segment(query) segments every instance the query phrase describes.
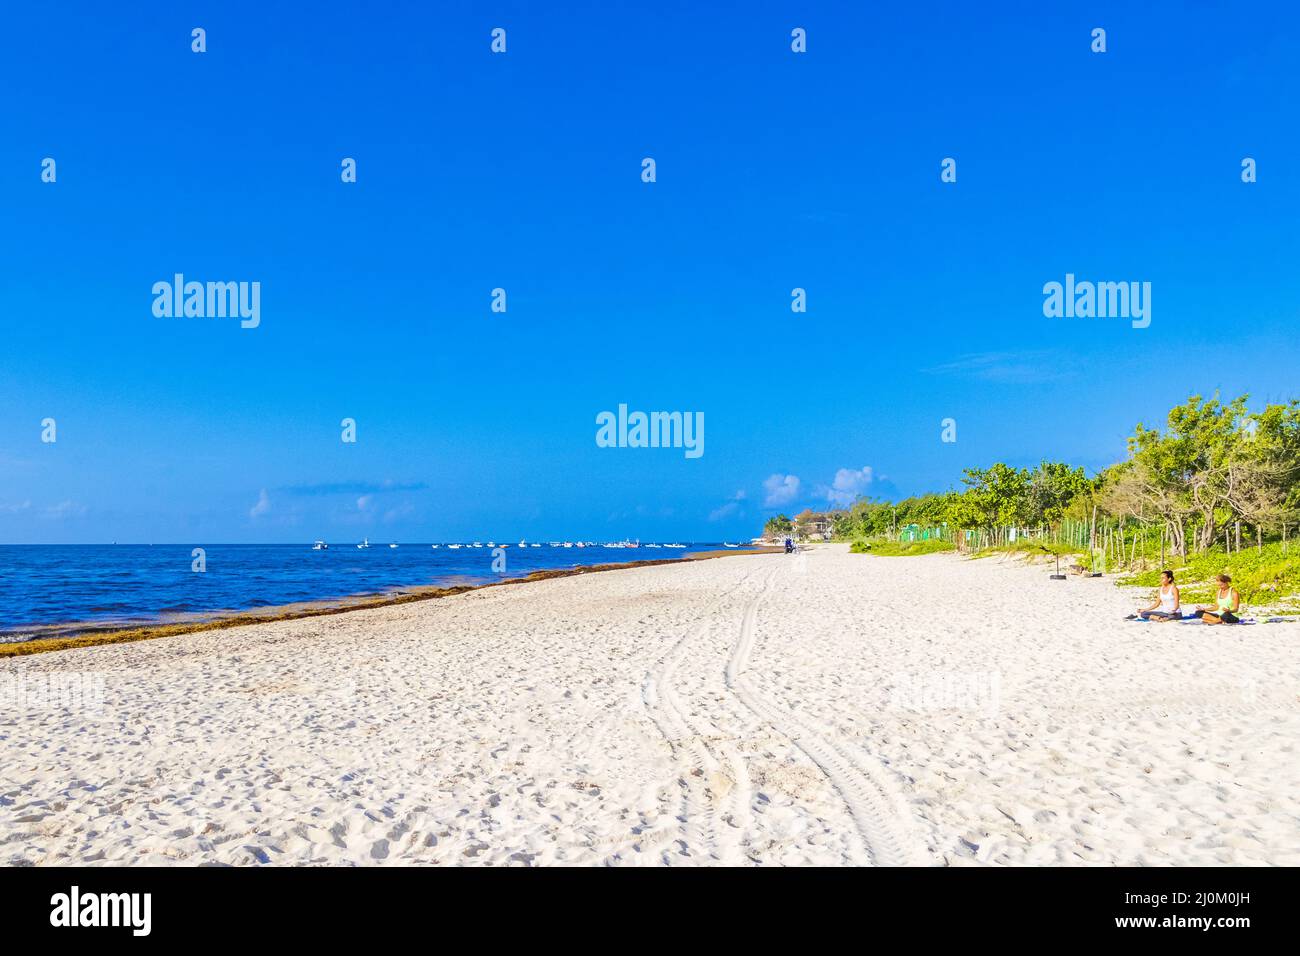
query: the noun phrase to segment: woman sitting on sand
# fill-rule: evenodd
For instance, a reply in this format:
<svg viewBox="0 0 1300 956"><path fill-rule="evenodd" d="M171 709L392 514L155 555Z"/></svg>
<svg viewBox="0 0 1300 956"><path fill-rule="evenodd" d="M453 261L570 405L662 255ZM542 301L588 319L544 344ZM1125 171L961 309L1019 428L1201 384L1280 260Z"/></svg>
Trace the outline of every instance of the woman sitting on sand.
<svg viewBox="0 0 1300 956"><path fill-rule="evenodd" d="M1155 600L1151 606L1145 609L1139 609L1138 616L1143 619L1159 622L1164 622L1181 619L1180 600L1180 592L1174 581L1174 574L1169 570L1163 570L1161 574L1161 584Z"/></svg>
<svg viewBox="0 0 1300 956"><path fill-rule="evenodd" d="M1232 587L1230 575L1220 574L1217 579L1219 585L1215 606L1204 606L1198 605L1194 614L1207 624L1238 623L1240 619L1237 615L1240 609L1240 596L1238 591Z"/></svg>

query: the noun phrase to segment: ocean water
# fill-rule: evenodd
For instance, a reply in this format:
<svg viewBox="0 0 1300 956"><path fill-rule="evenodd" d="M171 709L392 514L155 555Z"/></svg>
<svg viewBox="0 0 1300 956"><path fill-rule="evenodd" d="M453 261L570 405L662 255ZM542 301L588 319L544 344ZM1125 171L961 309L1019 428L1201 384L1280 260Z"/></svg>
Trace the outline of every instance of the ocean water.
<svg viewBox="0 0 1300 956"><path fill-rule="evenodd" d="M493 572L491 548L432 549L430 544L402 544L394 550L385 541L360 550L352 543L332 543L327 551L313 551L310 545L205 545L206 572L193 572L192 545L0 545L0 641L19 640L51 632L67 634L113 626L167 621L309 601L325 601L358 595L381 594L418 586L487 583L540 570L681 557L692 552L722 549L722 544L693 544L684 549L561 548L548 546L520 548L512 542L505 552L505 574Z"/></svg>

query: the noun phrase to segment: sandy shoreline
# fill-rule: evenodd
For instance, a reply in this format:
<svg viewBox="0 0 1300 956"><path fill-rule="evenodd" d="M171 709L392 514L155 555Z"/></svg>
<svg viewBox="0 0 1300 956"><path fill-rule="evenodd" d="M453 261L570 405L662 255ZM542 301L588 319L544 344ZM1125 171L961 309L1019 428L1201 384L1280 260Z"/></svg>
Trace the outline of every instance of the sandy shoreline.
<svg viewBox="0 0 1300 956"><path fill-rule="evenodd" d="M0 863L100 863L779 864L1300 864L1300 653L1300 625L1217 628L1126 624L1134 599L1104 580L1049 581L1045 570L948 557L875 558L830 545L803 556L765 555L634 568L486 589L426 601L0 661L0 689L90 674L103 683L103 707L56 707L34 698L5 700L0 715Z"/></svg>
<svg viewBox="0 0 1300 956"><path fill-rule="evenodd" d="M378 592L366 592L282 605L273 605L239 610L221 609L172 616L154 621L119 622L113 621L78 621L34 626L29 633L18 636L0 635L0 658L154 639L204 631L218 630L272 621L291 620L348 613L353 611L442 598L481 588L524 584L559 577L728 556L773 552L777 548L747 548L739 550L693 552L678 558L634 560L538 570L525 575L498 579L494 576L455 579L438 584L401 586Z"/></svg>

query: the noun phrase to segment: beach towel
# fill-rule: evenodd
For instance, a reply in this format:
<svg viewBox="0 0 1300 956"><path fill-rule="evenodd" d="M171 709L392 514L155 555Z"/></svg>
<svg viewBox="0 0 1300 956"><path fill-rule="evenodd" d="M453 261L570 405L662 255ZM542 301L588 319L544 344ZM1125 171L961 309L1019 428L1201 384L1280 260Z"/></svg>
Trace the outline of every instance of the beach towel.
<svg viewBox="0 0 1300 956"><path fill-rule="evenodd" d="M1272 616L1261 620L1254 617L1241 618L1234 624L1225 623L1213 626L1223 626L1230 627L1238 625L1271 624L1294 623L1298 619L1293 617ZM1179 620L1167 622L1188 625L1194 625L1209 626L1200 617L1190 614L1185 614ZM1142 618L1136 615L1130 615L1124 620L1139 623L1158 623L1155 619Z"/></svg>

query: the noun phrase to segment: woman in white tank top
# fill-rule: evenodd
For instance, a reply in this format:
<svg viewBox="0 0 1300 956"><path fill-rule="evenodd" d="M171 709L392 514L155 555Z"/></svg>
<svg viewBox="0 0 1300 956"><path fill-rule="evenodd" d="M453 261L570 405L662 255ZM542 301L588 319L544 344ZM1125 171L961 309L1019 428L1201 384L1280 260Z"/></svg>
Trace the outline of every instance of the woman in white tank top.
<svg viewBox="0 0 1300 956"><path fill-rule="evenodd" d="M1181 619L1180 600L1180 592L1174 581L1173 573L1169 570L1161 571L1161 584L1154 601L1150 607L1138 610L1138 616L1144 619L1160 622Z"/></svg>

